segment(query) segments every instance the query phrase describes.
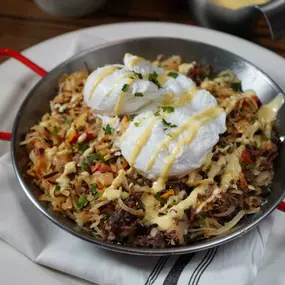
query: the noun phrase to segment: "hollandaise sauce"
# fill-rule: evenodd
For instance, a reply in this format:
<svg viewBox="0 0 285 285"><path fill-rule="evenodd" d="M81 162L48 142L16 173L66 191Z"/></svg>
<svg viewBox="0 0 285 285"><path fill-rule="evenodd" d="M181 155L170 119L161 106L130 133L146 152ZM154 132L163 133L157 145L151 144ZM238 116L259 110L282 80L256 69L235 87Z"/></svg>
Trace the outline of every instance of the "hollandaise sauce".
<svg viewBox="0 0 285 285"><path fill-rule="evenodd" d="M212 2L220 6L233 10L237 10L248 6L265 4L271 1L269 0L212 0Z"/></svg>

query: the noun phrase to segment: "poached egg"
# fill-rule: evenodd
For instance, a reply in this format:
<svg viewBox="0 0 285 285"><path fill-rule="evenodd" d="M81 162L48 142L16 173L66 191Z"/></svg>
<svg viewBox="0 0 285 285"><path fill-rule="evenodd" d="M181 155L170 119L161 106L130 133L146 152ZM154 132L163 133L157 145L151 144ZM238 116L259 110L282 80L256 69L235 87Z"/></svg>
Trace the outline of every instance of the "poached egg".
<svg viewBox="0 0 285 285"><path fill-rule="evenodd" d="M168 177L180 177L201 166L205 160L207 155L219 139L219 135L226 131L226 114L222 108L218 106L216 99L208 91L199 89L191 79L177 71L167 71L140 57L128 53L124 57L124 65L108 65L97 69L89 75L84 88L84 101L99 114L110 116L137 114L125 132L119 139L119 143L122 154L131 166L147 178L155 180L154 191L161 191Z"/></svg>

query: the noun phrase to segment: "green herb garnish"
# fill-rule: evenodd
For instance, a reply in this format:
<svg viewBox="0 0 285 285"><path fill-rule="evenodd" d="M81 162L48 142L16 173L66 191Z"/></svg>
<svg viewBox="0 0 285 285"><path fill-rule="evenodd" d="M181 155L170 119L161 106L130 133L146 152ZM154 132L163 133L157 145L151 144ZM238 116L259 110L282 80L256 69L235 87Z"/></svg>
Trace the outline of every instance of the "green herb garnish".
<svg viewBox="0 0 285 285"><path fill-rule="evenodd" d="M72 124L72 121L67 119L66 120L65 118L64 123L70 125Z"/></svg>
<svg viewBox="0 0 285 285"><path fill-rule="evenodd" d="M172 134L168 133L167 136L172 137Z"/></svg>
<svg viewBox="0 0 285 285"><path fill-rule="evenodd" d="M107 134L112 134L114 130L114 128L112 128L108 123L107 125L104 129L104 126L103 129L106 135Z"/></svg>
<svg viewBox="0 0 285 285"><path fill-rule="evenodd" d="M139 126L139 122L135 122L134 124L137 128Z"/></svg>
<svg viewBox="0 0 285 285"><path fill-rule="evenodd" d="M90 183L91 189L91 193L94 194L97 192L97 184L93 183L91 185Z"/></svg>
<svg viewBox="0 0 285 285"><path fill-rule="evenodd" d="M164 125L171 128L176 128L177 126L178 125L172 124L168 122L164 119L162 119L163 125Z"/></svg>
<svg viewBox="0 0 285 285"><path fill-rule="evenodd" d="M82 162L81 164L81 168L87 171L88 169L88 164L86 162Z"/></svg>
<svg viewBox="0 0 285 285"><path fill-rule="evenodd" d="M198 218L198 222L200 226L204 226L205 224L205 218L203 216L199 215Z"/></svg>
<svg viewBox="0 0 285 285"><path fill-rule="evenodd" d="M242 86L241 82L235 82L237 83L233 83L232 86L231 86L234 91L238 92L242 92Z"/></svg>
<svg viewBox="0 0 285 285"><path fill-rule="evenodd" d="M134 96L139 97L143 97L144 96L142 92L136 92L134 95Z"/></svg>
<svg viewBox="0 0 285 285"><path fill-rule="evenodd" d="M103 213L103 217L105 220L109 219L110 215L107 213Z"/></svg>
<svg viewBox="0 0 285 285"><path fill-rule="evenodd" d="M246 164L246 166L245 166L247 170L249 170L255 168L256 164L255 166L255 163L251 164Z"/></svg>
<svg viewBox="0 0 285 285"><path fill-rule="evenodd" d="M141 73L138 73L134 71L133 72L139 79L143 79L143 77Z"/></svg>
<svg viewBox="0 0 285 285"><path fill-rule="evenodd" d="M162 87L161 86L158 80L157 81L158 74L154 71L153 73L149 74L149 78L148 76L149 81L150 81L157 85L158 88Z"/></svg>
<svg viewBox="0 0 285 285"><path fill-rule="evenodd" d="M175 112L174 111L174 107L170 106L163 106L162 108L164 112L171 113Z"/></svg>
<svg viewBox="0 0 285 285"><path fill-rule="evenodd" d="M251 117L250 121L255 122L257 120L257 116L255 115Z"/></svg>
<svg viewBox="0 0 285 285"><path fill-rule="evenodd" d="M61 188L58 184L55 188L55 191L59 191Z"/></svg>
<svg viewBox="0 0 285 285"><path fill-rule="evenodd" d="M127 92L129 89L129 84L124 84L122 88L123 93L124 92Z"/></svg>
<svg viewBox="0 0 285 285"><path fill-rule="evenodd" d="M89 144L84 144L80 146L80 150L81 152L85 152L89 147Z"/></svg>
<svg viewBox="0 0 285 285"><path fill-rule="evenodd" d="M170 72L167 74L170 78L171 77L175 79L179 76L179 74L175 72Z"/></svg>
<svg viewBox="0 0 285 285"><path fill-rule="evenodd" d="M102 157L102 155L98 153L94 153L90 154L87 158L89 163L91 163L96 160L99 159L103 158Z"/></svg>
<svg viewBox="0 0 285 285"><path fill-rule="evenodd" d="M160 193L156 193L155 197L162 205L164 202L162 198L161 199Z"/></svg>
<svg viewBox="0 0 285 285"><path fill-rule="evenodd" d="M156 117L160 115L160 114L159 110L155 112L154 115L155 117L156 115Z"/></svg>
<svg viewBox="0 0 285 285"><path fill-rule="evenodd" d="M134 115L129 115L127 116L128 120L129 121L133 121L134 117Z"/></svg>
<svg viewBox="0 0 285 285"><path fill-rule="evenodd" d="M56 135L61 128L60 126L56 126L55 124L54 129L51 133L52 135Z"/></svg>
<svg viewBox="0 0 285 285"><path fill-rule="evenodd" d="M89 202L88 201L85 194L81 194L78 200L77 201L77 207L80 211L81 210L88 205Z"/></svg>

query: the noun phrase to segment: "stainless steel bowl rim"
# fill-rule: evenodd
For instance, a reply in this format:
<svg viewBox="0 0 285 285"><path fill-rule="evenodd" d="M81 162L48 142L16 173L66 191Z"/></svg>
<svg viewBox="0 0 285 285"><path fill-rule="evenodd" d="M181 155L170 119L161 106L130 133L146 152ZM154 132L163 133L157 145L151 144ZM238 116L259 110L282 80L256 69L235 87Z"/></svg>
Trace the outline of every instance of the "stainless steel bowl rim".
<svg viewBox="0 0 285 285"><path fill-rule="evenodd" d="M263 74L267 80L270 80L270 84L273 85L276 90L276 95L278 92L282 93L281 89L274 81L255 65L243 58L233 53L209 44L193 40L187 40L179 38L163 37L139 37L130 39L115 41L102 44L79 53L66 60L54 68L43 78L35 85L24 100L18 112L13 125L11 152L13 166L17 178L22 188L29 199L40 212L57 226L73 235L102 248L117 252L138 255L160 256L165 255L172 255L185 254L204 250L224 244L237 238L242 236L257 225L275 209L285 196L285 189L283 186L283 193L267 211L265 211L254 221L245 225L240 229L235 232L230 233L226 236L221 237L213 241L210 240L201 245L201 244L186 245L167 248L153 248L131 247L120 244L118 244L102 241L84 236L75 230L69 228L50 215L42 206L35 196L31 192L25 182L16 163L15 150L17 146L14 134L16 132L21 116L22 110L24 110L31 94L34 89L41 84L43 80L49 80L49 77L59 68L65 66L70 62L77 58L79 58L92 52L108 47L119 44L131 42L138 40L153 40L162 39L183 40L187 42L193 42L204 45L232 54L237 58L251 65Z"/></svg>

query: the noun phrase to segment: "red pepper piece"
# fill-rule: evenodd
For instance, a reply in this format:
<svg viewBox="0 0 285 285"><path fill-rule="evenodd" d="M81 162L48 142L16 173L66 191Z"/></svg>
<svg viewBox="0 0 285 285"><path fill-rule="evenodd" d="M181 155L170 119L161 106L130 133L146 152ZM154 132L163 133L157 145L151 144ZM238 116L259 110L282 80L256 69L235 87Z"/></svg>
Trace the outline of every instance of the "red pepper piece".
<svg viewBox="0 0 285 285"><path fill-rule="evenodd" d="M244 162L248 164L252 164L253 162L253 161L249 152L245 149L244 149L241 154L241 158Z"/></svg>

